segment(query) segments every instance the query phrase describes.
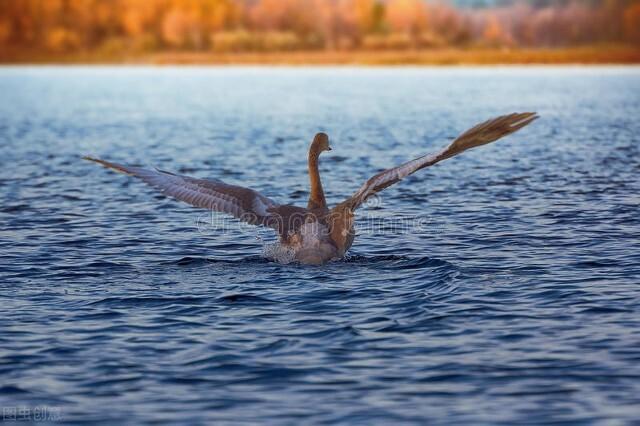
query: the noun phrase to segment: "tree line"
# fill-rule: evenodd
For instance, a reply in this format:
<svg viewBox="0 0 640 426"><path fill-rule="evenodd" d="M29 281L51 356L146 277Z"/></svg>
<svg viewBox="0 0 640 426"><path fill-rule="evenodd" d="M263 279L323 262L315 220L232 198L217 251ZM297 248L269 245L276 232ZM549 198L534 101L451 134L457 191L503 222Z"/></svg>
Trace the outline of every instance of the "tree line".
<svg viewBox="0 0 640 426"><path fill-rule="evenodd" d="M44 52L96 51L105 53L146 52L173 50L226 52L261 51L380 49L423 49L453 46L460 47L558 47L605 43L625 43L640 45L640 0L582 0L522 2L518 1L489 8L457 8L446 1L404 0L0 0L0 48Z"/></svg>

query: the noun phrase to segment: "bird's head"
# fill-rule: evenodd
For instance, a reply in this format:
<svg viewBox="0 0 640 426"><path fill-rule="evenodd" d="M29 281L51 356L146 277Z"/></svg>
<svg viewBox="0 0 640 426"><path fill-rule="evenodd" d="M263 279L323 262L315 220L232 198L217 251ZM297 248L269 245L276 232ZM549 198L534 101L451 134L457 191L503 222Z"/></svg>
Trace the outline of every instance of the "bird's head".
<svg viewBox="0 0 640 426"><path fill-rule="evenodd" d="M318 154L324 151L331 151L332 149L329 143L329 138L327 134L321 132L316 134L312 143L312 147Z"/></svg>

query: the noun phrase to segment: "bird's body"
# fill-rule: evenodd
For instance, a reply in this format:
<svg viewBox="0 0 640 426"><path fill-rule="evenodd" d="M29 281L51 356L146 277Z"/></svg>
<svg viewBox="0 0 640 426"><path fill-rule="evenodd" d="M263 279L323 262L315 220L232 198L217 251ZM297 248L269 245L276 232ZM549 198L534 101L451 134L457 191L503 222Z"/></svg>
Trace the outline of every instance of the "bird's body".
<svg viewBox="0 0 640 426"><path fill-rule="evenodd" d="M318 221L309 221L301 226L297 232L286 242L286 247L295 253L295 260L301 263L308 264L322 264L334 259L339 259L338 251L330 236L328 226Z"/></svg>
<svg viewBox="0 0 640 426"><path fill-rule="evenodd" d="M247 223L273 228L279 234L279 247L288 253L288 259L305 264L318 265L343 258L355 239L354 226L355 210L369 197L420 169L456 155L468 149L489 143L518 130L538 118L534 112L502 116L475 126L457 138L448 146L437 153L423 156L394 168L384 170L371 178L353 195L333 208L327 206L318 168L319 157L322 152L331 150L327 135L323 133L316 134L309 151L308 164L310 184L310 197L306 208L285 204L279 204L267 197L249 188L227 184L219 180L198 179L164 171L125 166L90 157L85 158L117 171L138 177L150 185L161 189L163 193L195 206L230 214Z"/></svg>

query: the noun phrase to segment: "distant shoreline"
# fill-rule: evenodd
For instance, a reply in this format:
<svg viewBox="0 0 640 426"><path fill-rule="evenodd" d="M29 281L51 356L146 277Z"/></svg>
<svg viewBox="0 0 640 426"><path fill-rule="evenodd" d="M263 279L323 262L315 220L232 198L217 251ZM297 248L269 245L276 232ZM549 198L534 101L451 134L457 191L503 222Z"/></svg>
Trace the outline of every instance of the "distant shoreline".
<svg viewBox="0 0 640 426"><path fill-rule="evenodd" d="M371 51L366 50L344 51L248 52L228 53L172 51L153 53L137 53L107 54L95 52L85 52L61 54L47 54L19 51L0 52L0 64L5 65L89 64L132 65L285 65L302 66L306 65L401 66L407 65L442 66L513 65L609 65L640 64L640 47L619 45L607 46L592 46L549 49L533 48L493 48L471 49L449 48L422 50L393 50Z"/></svg>

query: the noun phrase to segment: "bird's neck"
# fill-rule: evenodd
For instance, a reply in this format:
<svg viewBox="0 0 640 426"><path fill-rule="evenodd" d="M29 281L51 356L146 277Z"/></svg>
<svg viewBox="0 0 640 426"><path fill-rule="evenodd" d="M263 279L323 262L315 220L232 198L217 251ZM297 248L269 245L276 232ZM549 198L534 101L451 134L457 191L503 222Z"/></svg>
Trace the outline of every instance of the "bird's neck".
<svg viewBox="0 0 640 426"><path fill-rule="evenodd" d="M313 147L309 150L308 169L310 180L310 195L307 207L309 209L326 208L326 202L320 177L318 166L319 158L319 151Z"/></svg>

